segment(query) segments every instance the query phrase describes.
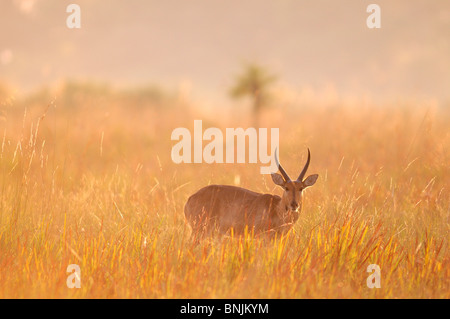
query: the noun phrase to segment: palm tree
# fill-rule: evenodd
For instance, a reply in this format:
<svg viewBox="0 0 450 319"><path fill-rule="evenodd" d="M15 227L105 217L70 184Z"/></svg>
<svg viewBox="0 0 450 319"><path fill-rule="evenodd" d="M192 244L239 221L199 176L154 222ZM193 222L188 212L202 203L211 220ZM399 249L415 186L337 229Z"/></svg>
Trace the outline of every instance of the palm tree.
<svg viewBox="0 0 450 319"><path fill-rule="evenodd" d="M230 95L234 98L240 98L244 96L250 96L253 101L253 111L255 127L259 127L259 115L263 106L267 103L268 97L268 87L276 80L275 76L269 73L263 68L255 64L249 64L241 75L237 77L235 85L230 89Z"/></svg>

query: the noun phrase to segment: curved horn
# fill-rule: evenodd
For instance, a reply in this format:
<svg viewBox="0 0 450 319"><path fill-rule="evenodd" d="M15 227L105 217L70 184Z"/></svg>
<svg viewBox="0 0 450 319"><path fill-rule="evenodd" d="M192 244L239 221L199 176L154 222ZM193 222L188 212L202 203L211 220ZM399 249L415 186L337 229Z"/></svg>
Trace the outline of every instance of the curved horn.
<svg viewBox="0 0 450 319"><path fill-rule="evenodd" d="M303 179L308 169L310 162L310 151L308 147L308 156L307 161L304 167L297 180L298 181L303 181Z"/></svg>
<svg viewBox="0 0 450 319"><path fill-rule="evenodd" d="M282 167L278 160L277 155L277 147L275 150L275 158L276 164L280 172L285 180L285 182L287 182L291 180L287 173L286 172Z"/></svg>

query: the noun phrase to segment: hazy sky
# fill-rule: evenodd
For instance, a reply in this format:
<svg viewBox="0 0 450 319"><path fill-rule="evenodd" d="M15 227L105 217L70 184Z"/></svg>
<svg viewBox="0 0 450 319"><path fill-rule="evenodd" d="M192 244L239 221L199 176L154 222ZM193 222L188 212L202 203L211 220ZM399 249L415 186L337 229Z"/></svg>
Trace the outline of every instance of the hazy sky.
<svg viewBox="0 0 450 319"><path fill-rule="evenodd" d="M94 79L120 85L151 83L174 87L181 83L191 83L193 90L207 96L224 97L235 76L241 69L243 63L256 61L270 69L294 90L306 87L316 89L332 86L342 95L364 95L390 97L414 96L435 98L449 101L450 94L450 0L421 1L415 0L339 0L188 0L127 0L1 0L0 5L0 80L28 89L66 78ZM81 29L67 29L66 24L66 8L71 2L81 5ZM372 2L381 6L381 29L367 29L367 7Z"/></svg>

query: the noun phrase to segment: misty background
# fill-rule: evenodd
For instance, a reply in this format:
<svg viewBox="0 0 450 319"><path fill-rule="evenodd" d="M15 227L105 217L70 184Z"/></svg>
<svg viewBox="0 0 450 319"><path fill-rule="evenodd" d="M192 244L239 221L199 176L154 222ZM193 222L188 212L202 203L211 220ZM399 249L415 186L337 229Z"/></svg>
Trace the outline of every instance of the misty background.
<svg viewBox="0 0 450 319"><path fill-rule="evenodd" d="M316 1L282 0L273 1L247 0L208 1L90 0L67 1L55 0L13 0L0 2L0 82L10 85L20 92L26 92L67 80L98 81L120 87L153 84L183 90L193 97L226 104L229 88L246 63L259 63L278 76L278 84L286 92L316 96L335 95L343 98L366 97L377 100L389 100L401 98L436 100L440 104L450 101L450 1L384 1L340 1L322 0ZM373 2L381 6L381 29L368 29L366 7ZM81 29L68 29L66 8L71 2L81 6Z"/></svg>

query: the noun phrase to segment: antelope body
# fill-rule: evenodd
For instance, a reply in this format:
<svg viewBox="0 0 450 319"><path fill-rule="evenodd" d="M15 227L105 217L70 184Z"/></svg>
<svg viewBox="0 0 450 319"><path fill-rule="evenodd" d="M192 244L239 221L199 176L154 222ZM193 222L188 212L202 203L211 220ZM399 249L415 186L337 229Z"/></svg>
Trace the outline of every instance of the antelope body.
<svg viewBox="0 0 450 319"><path fill-rule="evenodd" d="M298 219L302 206L302 190L314 184L318 177L317 173L303 180L310 163L310 153L308 148L308 159L297 180L292 181L279 163L275 151L275 159L281 175L275 173L271 174L273 182L284 189L283 196L258 193L239 187L223 185L210 185L201 189L189 198L184 208L185 216L192 228L192 236L198 239L216 230L223 234L227 234L232 228L235 234L244 234L246 227L249 232L261 233L266 232L278 234L288 233Z"/></svg>

